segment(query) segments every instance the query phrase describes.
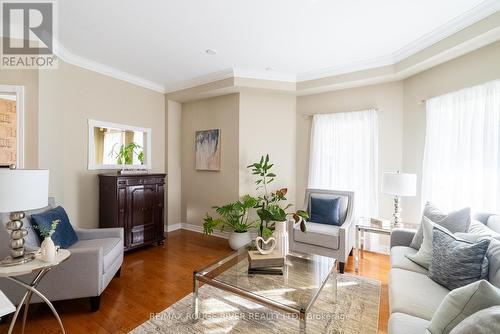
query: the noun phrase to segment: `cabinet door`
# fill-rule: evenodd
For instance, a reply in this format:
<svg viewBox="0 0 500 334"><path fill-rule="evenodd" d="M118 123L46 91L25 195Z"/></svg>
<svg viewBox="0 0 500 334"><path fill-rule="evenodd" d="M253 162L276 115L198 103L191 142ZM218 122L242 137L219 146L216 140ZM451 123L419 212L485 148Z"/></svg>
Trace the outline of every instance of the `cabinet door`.
<svg viewBox="0 0 500 334"><path fill-rule="evenodd" d="M156 230L157 240L162 241L165 239L164 222L164 188L163 184L159 184L157 189L157 199L156 204L157 208L156 217Z"/></svg>
<svg viewBox="0 0 500 334"><path fill-rule="evenodd" d="M156 189L156 185L139 185L137 186L129 186L127 195L129 213L128 228L130 232L130 246L132 247L155 241L155 219Z"/></svg>

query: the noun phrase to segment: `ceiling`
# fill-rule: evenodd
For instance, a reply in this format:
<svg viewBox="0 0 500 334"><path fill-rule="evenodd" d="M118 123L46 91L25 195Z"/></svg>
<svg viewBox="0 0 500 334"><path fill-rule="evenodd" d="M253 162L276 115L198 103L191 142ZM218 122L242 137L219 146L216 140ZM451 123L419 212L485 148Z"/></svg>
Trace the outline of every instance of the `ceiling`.
<svg viewBox="0 0 500 334"><path fill-rule="evenodd" d="M116 0L66 0L58 2L58 17L60 52L77 62L86 63L123 79L129 78L158 90L170 91L222 77L230 71L241 76L295 82L395 63L485 17L500 8L500 0L378 0L178 0L152 0L148 1ZM210 48L216 50L217 55L208 55L205 51Z"/></svg>

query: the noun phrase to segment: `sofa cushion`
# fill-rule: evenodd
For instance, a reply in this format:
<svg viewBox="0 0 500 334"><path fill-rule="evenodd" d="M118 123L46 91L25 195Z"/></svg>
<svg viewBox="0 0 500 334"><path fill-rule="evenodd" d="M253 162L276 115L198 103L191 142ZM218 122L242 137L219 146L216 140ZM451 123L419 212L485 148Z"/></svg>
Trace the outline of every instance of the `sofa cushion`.
<svg viewBox="0 0 500 334"><path fill-rule="evenodd" d="M479 311L471 315L454 327L450 334L459 334L482 333L500 333L500 306L494 306L489 308Z"/></svg>
<svg viewBox="0 0 500 334"><path fill-rule="evenodd" d="M390 309L391 313L400 312L428 320L430 320L444 298L448 294L449 290L430 279L427 275L397 268L390 270L389 281L389 293Z"/></svg>
<svg viewBox="0 0 500 334"><path fill-rule="evenodd" d="M59 220L57 227L52 235L52 239L54 244L66 249L78 241L78 237L71 224L68 216L65 210L60 206L41 213L31 215L31 222L37 232L37 234L42 241L43 239L41 229L50 229L53 222Z"/></svg>
<svg viewBox="0 0 500 334"><path fill-rule="evenodd" d="M470 225L468 233L469 233L481 236L490 236L496 239L500 239L500 233L496 232L488 226L476 220L473 220Z"/></svg>
<svg viewBox="0 0 500 334"><path fill-rule="evenodd" d="M330 225L308 222L307 225L307 231L302 233L298 224L294 228L293 235L294 241L308 244L317 246L321 246L326 248L335 249L335 250L339 248L339 226Z"/></svg>
<svg viewBox="0 0 500 334"><path fill-rule="evenodd" d="M412 261L407 258L408 255L413 255L418 251L413 248L405 246L396 246L391 248L390 254L391 268L396 268L403 269L423 274L427 274L427 270L421 266Z"/></svg>
<svg viewBox="0 0 500 334"><path fill-rule="evenodd" d="M432 204L427 202L424 208L423 215L433 222L443 227L448 230L452 233L463 232L467 232L469 228L471 220L470 213L470 208L466 208L456 211L448 213L449 214L444 213ZM422 226L420 226L412 241L411 246L412 248L419 249L423 241L423 233Z"/></svg>
<svg viewBox="0 0 500 334"><path fill-rule="evenodd" d="M450 291L434 314L429 325L428 330L433 334L447 334L458 324L467 317L483 309L500 304L500 290L495 287L485 280L481 280Z"/></svg>
<svg viewBox="0 0 500 334"><path fill-rule="evenodd" d="M123 251L123 246L121 238L103 238L105 239L100 239L80 240L69 248L69 250L76 249L88 249L103 248L103 274L120 255Z"/></svg>
<svg viewBox="0 0 500 334"><path fill-rule="evenodd" d="M500 234L500 215L493 215L488 218L487 223L488 228Z"/></svg>
<svg viewBox="0 0 500 334"><path fill-rule="evenodd" d="M331 225L340 225L340 214L339 216L340 208L340 198L318 198L313 195L311 197L311 210L310 221L312 222Z"/></svg>
<svg viewBox="0 0 500 334"><path fill-rule="evenodd" d="M483 266L491 238L486 238L474 243L470 243L466 241L457 239L453 236L446 233L438 229L434 229L433 236L433 244L432 257L429 269L429 277L438 283L451 290L461 287L473 282L477 281L487 274Z"/></svg>
<svg viewBox="0 0 500 334"><path fill-rule="evenodd" d="M388 326L388 330L389 334L423 334L425 331L430 321L402 313L393 313L390 317Z"/></svg>
<svg viewBox="0 0 500 334"><path fill-rule="evenodd" d="M500 288L500 241L493 239L492 238L486 254L489 261L489 266L488 281L492 284L499 288Z"/></svg>

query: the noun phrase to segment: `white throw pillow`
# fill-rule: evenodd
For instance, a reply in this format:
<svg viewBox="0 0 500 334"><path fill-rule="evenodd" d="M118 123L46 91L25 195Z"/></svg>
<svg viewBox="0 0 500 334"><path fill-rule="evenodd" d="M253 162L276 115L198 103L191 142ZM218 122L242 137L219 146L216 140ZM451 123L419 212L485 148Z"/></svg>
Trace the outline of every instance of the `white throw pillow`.
<svg viewBox="0 0 500 334"><path fill-rule="evenodd" d="M422 220L423 240L420 248L417 253L413 254L405 254L406 257L412 261L425 268L428 269L431 261L433 248L433 229L437 228L441 230L446 233L451 235L452 233L440 225L436 224L426 217L424 216Z"/></svg>
<svg viewBox="0 0 500 334"><path fill-rule="evenodd" d="M443 300L433 316L427 328L427 333L438 334L447 334L461 322L466 318L479 311L490 307L500 305L500 290L485 280L481 280L450 291Z"/></svg>
<svg viewBox="0 0 500 334"><path fill-rule="evenodd" d="M482 333L500 333L500 306L495 306L479 311L466 318L455 327L453 329L449 334L459 334Z"/></svg>

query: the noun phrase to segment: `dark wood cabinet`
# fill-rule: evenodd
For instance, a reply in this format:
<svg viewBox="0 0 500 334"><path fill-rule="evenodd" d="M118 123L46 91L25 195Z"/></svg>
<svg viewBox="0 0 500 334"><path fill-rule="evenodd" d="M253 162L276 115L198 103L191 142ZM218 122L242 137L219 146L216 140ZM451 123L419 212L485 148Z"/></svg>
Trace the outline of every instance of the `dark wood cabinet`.
<svg viewBox="0 0 500 334"><path fill-rule="evenodd" d="M164 222L164 200L165 174L145 174L131 175L99 174L99 224L101 228L114 227L123 227L125 236L125 250L131 249L154 243L163 243L165 239Z"/></svg>

